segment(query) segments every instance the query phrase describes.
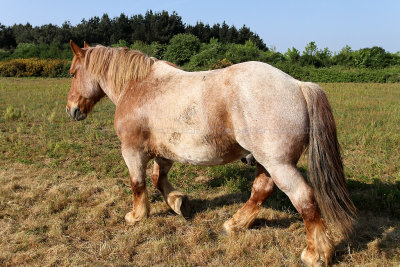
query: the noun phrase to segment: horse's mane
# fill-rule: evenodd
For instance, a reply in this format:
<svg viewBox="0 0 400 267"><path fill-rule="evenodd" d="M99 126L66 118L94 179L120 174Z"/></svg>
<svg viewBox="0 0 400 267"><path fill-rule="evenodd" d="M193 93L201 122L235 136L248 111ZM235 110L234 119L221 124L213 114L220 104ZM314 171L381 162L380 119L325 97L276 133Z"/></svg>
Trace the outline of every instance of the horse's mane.
<svg viewBox="0 0 400 267"><path fill-rule="evenodd" d="M139 51L126 48L115 48L98 45L99 46L88 48L85 54L84 67L91 73L97 76L104 76L113 86L116 94L122 90L122 86L129 81L140 81L147 77L150 72L152 66L157 59L150 57Z"/></svg>

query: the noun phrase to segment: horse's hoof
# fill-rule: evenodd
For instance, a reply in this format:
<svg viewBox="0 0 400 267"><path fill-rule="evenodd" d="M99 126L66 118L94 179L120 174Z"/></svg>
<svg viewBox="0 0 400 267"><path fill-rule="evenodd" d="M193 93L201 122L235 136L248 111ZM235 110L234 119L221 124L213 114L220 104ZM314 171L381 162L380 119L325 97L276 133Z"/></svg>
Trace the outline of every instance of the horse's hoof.
<svg viewBox="0 0 400 267"><path fill-rule="evenodd" d="M306 248L302 251L301 258L302 262L307 266L312 267L319 267L328 266L328 264L323 261L318 254L319 253L311 254L308 250L307 252L307 248Z"/></svg>
<svg viewBox="0 0 400 267"><path fill-rule="evenodd" d="M141 220L137 218L135 218L133 211L130 212L128 212L125 216L125 220L128 225L133 225L137 223L137 222Z"/></svg>
<svg viewBox="0 0 400 267"><path fill-rule="evenodd" d="M223 228L222 233L227 236L233 236L236 231L236 230L233 226L231 221L232 219L225 221L223 225Z"/></svg>
<svg viewBox="0 0 400 267"><path fill-rule="evenodd" d="M168 203L173 210L178 214L184 217L185 218L189 218L190 214L190 203L188 197L182 193L178 192L173 192L168 195Z"/></svg>
<svg viewBox="0 0 400 267"><path fill-rule="evenodd" d="M230 235L230 233L223 227L221 231L220 230L220 235L225 237L229 237Z"/></svg>

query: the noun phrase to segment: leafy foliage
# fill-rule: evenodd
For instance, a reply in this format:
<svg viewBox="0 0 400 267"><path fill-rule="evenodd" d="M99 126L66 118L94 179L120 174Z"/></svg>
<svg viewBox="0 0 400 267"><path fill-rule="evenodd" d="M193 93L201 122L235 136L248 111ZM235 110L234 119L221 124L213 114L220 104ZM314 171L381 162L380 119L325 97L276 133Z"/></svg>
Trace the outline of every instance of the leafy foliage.
<svg viewBox="0 0 400 267"><path fill-rule="evenodd" d="M69 70L71 63L70 61L57 59L53 60L45 60L34 58L29 59L15 59L7 61L0 61L0 76L11 77L67 77L69 73Z"/></svg>
<svg viewBox="0 0 400 267"><path fill-rule="evenodd" d="M254 43L250 40L249 40L243 45L233 44L229 44L226 53L226 59L234 63L238 63L248 61L254 60L258 60L260 58L261 52Z"/></svg>
<svg viewBox="0 0 400 267"><path fill-rule="evenodd" d="M225 56L226 50L226 46L221 43L216 39L212 37L209 44L202 44L200 52L191 57L189 64L187 65L187 69L192 70L197 70L209 68L212 64L214 64L218 61L223 59Z"/></svg>
<svg viewBox="0 0 400 267"><path fill-rule="evenodd" d="M195 55L200 49L200 40L195 36L191 34L178 34L172 38L168 47L165 54L165 58L170 61L176 64L180 65L189 61L191 57Z"/></svg>

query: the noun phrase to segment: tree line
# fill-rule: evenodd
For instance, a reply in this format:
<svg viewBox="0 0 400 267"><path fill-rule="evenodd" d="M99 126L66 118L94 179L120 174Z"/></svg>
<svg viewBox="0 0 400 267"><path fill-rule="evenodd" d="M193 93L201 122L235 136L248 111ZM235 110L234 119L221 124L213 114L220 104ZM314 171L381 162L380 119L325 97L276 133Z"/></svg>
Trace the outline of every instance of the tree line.
<svg viewBox="0 0 400 267"><path fill-rule="evenodd" d="M29 43L37 45L63 44L67 43L71 39L82 45L84 40L90 43L97 43L105 45L109 45L120 42L118 40L124 40L129 43L133 43L138 40L148 43L157 42L161 44L168 44L172 37L181 33L185 33L192 34L199 38L201 42L208 43L212 38L216 38L223 43L234 43L243 44L250 39L262 50L267 50L267 47L261 38L244 25L239 30L234 26L230 26L225 23L211 25L198 22L194 25L187 25L182 22L182 18L175 12L169 13L167 11L157 12L149 11L144 14L146 15L139 14L129 17L123 13L119 16L112 18L107 14L103 14L102 18L95 16L89 19L84 19L74 27L68 20L60 26L49 24L33 27L30 23L24 24L15 24L11 26L7 26L0 24L0 49L4 49L8 50L16 48L18 44L25 43Z"/></svg>

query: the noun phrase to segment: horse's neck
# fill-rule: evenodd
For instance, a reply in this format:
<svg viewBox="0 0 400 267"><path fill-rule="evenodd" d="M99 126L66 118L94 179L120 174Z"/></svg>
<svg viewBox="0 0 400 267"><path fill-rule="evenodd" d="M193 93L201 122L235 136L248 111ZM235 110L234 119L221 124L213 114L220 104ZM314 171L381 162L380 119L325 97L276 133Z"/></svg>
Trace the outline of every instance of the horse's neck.
<svg viewBox="0 0 400 267"><path fill-rule="evenodd" d="M110 99L115 105L117 104L119 97L120 94L115 92L117 91L113 89L111 83L109 83L104 77L100 78L99 83L100 86L104 92Z"/></svg>
<svg viewBox="0 0 400 267"><path fill-rule="evenodd" d="M179 68L172 64L167 62L161 61L157 61L153 66L153 74L159 79L161 79L167 76L173 75L177 73L178 72L182 72ZM113 85L105 78L107 77L101 77L99 81L99 83L101 87L104 92L111 100L116 106L118 102L118 101L120 97L124 92L124 90L114 90Z"/></svg>

